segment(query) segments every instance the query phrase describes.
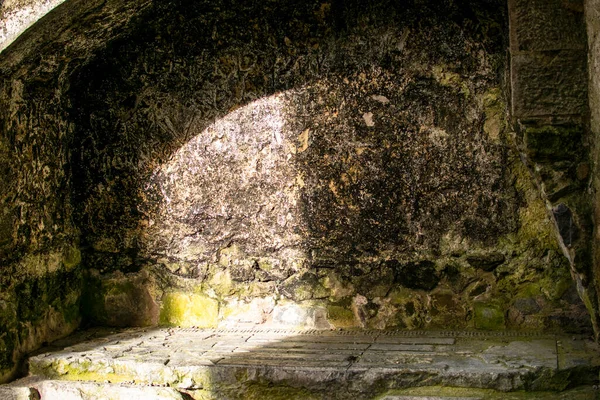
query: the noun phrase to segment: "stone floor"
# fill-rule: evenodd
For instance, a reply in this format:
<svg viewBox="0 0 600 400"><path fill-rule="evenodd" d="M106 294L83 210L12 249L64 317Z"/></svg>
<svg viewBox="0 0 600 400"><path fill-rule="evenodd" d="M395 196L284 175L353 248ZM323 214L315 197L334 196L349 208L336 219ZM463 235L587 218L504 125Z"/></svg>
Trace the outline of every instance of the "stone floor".
<svg viewBox="0 0 600 400"><path fill-rule="evenodd" d="M529 334L462 332L303 331L273 330L130 329L116 332L102 329L81 332L55 344L29 359L30 377L0 389L0 399L4 390L31 390L41 395L42 399L88 399L129 398L151 399L365 399L398 400L417 399L594 399L599 397L596 388L600 363L600 351L596 345L582 337Z"/></svg>

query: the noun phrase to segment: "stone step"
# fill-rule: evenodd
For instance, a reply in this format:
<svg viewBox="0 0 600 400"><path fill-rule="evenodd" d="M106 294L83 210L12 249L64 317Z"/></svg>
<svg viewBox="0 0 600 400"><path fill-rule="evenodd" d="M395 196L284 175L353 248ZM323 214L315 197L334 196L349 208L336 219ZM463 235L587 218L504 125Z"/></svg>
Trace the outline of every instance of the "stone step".
<svg viewBox="0 0 600 400"><path fill-rule="evenodd" d="M596 344L579 337L504 334L470 335L461 333L429 332L421 336L400 332L393 333L332 331L309 332L251 330L237 331L186 329L131 329L110 334L99 331L84 332L68 340L56 343L54 349L29 358L30 373L48 379L164 386L188 393L221 393L221 398L237 398L252 388L274 388L305 391L306 398L368 399L387 394L392 390L423 386L491 389L502 392L563 390L569 387L596 384L600 367L600 353ZM321 397L328 393L335 397Z"/></svg>

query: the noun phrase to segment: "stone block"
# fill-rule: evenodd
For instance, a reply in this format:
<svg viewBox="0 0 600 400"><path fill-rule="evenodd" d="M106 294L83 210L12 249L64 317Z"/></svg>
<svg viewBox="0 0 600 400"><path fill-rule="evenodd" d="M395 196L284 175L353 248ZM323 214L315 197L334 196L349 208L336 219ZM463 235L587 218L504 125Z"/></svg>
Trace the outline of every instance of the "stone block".
<svg viewBox="0 0 600 400"><path fill-rule="evenodd" d="M585 51L574 50L548 53L518 54L513 54L511 58L512 104L514 118L531 118L549 116L559 116L580 115L585 111L587 102L587 83L586 56Z"/></svg>
<svg viewBox="0 0 600 400"><path fill-rule="evenodd" d="M545 51L571 49L585 49L586 42L585 29L583 18L583 0L510 0L509 5L511 32L511 46L513 50L522 51Z"/></svg>
<svg viewBox="0 0 600 400"><path fill-rule="evenodd" d="M91 382L74 382L54 380L46 380L35 385L41 397L45 399L61 399L65 400L96 399L116 400L121 399L176 400L180 400L185 399L183 395L173 388L146 386L138 386L122 384L118 384Z"/></svg>

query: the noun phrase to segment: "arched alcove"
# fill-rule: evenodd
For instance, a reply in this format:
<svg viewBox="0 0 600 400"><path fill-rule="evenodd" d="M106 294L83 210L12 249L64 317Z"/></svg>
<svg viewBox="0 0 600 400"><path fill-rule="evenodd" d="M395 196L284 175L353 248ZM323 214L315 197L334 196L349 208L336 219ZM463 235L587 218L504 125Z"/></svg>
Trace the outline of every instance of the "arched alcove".
<svg viewBox="0 0 600 400"><path fill-rule="evenodd" d="M8 260L1 276L6 282L0 317L5 319L3 371L12 368L13 354L70 331L81 323L130 326L159 324L197 326L265 325L320 328L546 330L587 331L590 326L539 194L512 141L507 114L505 82L507 34L505 4L501 1L410 1L401 3L381 0L365 6L360 2L173 2L159 4L112 2L96 8L68 1L3 54L2 72L12 79L2 80L0 161L7 181L0 223L0 249ZM48 44L37 36L56 24L65 28L48 33Z"/></svg>

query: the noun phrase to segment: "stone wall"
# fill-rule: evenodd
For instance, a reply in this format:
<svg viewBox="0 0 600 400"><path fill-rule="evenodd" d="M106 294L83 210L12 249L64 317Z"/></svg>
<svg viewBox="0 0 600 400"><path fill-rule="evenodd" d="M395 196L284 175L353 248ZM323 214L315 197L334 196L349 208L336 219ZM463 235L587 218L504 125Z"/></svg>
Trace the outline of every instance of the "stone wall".
<svg viewBox="0 0 600 400"><path fill-rule="evenodd" d="M117 3L83 2L73 1L52 13L23 35L0 56L0 187L0 381L5 381L15 374L17 362L23 354L38 348L41 344L68 334L78 327L81 321L80 306L83 284L78 229L73 222L70 194L72 190L71 172L69 168L69 149L73 139L73 127L68 110L72 107L66 94L70 84L68 77L75 68L112 34L116 33L129 19L138 5L116 7ZM101 27L96 18L109 15L107 26ZM6 2L5 9L15 2ZM10 13L3 17L10 18Z"/></svg>
<svg viewBox="0 0 600 400"><path fill-rule="evenodd" d="M72 156L75 220L82 231L83 263L91 269L91 287L85 299L87 317L94 323L120 325L157 323L193 326L270 324L321 328L352 327L418 329L581 329L588 324L540 196L511 143L504 90L506 14L503 2L418 2L395 5L382 0L363 10L358 3L329 3L236 5L234 14L216 3L158 5L138 30L112 44L73 78L71 98L76 133Z"/></svg>
<svg viewBox="0 0 600 400"><path fill-rule="evenodd" d="M505 86L507 21L504 1L374 1L367 8L360 2L209 2L89 1L69 0L45 17L0 54L0 158L0 204L0 381L9 378L21 354L74 329L83 317L84 324L218 326L268 324L315 328L360 327L382 329L499 329L588 331L589 319L575 287L547 208L511 137ZM564 160L551 141L537 147L539 159ZM555 138L580 128L571 123L559 127ZM584 162L564 169L585 175ZM529 144L535 143L535 129L528 131Z"/></svg>

